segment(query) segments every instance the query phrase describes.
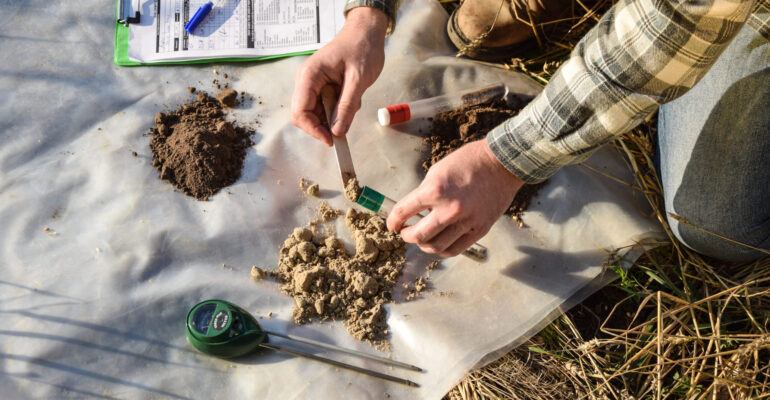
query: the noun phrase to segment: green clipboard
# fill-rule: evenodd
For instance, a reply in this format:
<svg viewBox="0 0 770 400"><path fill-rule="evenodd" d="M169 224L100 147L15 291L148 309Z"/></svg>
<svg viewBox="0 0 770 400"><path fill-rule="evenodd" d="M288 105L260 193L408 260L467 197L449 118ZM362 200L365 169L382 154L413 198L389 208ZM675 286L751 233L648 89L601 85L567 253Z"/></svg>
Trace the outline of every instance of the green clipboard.
<svg viewBox="0 0 770 400"><path fill-rule="evenodd" d="M178 61L166 61L160 62L144 63L133 61L128 57L129 33L129 26L119 22L120 15L121 0L117 0L116 11L116 28L115 35L114 64L120 66L164 65L196 64L226 62L240 62L265 60L300 55L306 55L314 53L314 50L300 52L281 54L259 57L220 58Z"/></svg>

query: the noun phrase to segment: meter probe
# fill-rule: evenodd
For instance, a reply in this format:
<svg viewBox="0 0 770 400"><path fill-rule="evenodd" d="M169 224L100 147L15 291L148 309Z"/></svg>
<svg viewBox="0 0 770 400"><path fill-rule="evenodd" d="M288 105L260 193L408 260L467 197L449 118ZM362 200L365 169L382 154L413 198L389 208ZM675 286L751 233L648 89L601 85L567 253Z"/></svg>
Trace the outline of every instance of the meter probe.
<svg viewBox="0 0 770 400"><path fill-rule="evenodd" d="M424 372L419 367L378 356L290 335L267 331L260 326L253 316L241 308L227 301L214 299L204 301L195 305L188 313L186 320L186 327L187 337L192 345L203 353L222 358L231 358L245 355L261 347L311 359L383 379L415 387L420 387L417 383L404 379L297 350L287 348L268 342L268 335L273 335L286 339L360 357L419 372Z"/></svg>

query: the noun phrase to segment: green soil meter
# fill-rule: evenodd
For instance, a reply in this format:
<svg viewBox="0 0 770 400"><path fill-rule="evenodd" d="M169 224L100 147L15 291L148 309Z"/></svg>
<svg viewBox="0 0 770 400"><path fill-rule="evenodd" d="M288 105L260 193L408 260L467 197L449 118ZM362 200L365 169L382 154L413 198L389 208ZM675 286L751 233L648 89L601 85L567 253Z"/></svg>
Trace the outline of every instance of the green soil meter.
<svg viewBox="0 0 770 400"><path fill-rule="evenodd" d="M311 359L379 378L419 388L418 383L403 379L302 351L283 347L274 343L267 344L269 335L334 351L344 353L419 372L424 372L419 367L385 358L308 339L264 330L251 314L236 305L226 301L213 299L204 301L195 305L187 314L186 323L187 338L195 348L206 354L221 358L232 358L246 355L261 347Z"/></svg>
<svg viewBox="0 0 770 400"><path fill-rule="evenodd" d="M207 300L196 305L190 310L187 316L187 336L191 344L201 352L221 358L229 358L243 356L256 350L263 342L267 341L267 334L250 314L234 304L221 300Z"/></svg>

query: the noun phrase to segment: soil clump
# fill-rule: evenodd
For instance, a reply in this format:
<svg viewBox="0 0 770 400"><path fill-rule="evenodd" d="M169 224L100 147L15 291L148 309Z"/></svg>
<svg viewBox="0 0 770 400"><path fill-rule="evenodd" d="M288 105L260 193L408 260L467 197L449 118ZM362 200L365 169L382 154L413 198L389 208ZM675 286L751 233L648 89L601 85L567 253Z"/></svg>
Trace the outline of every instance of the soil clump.
<svg viewBox="0 0 770 400"><path fill-rule="evenodd" d="M399 235L388 231L382 218L374 214L348 209L345 218L346 225L355 240L355 251L348 252L341 240L328 230L321 232L322 223L335 220L341 213L322 201L318 213L320 217L306 226L296 228L285 240L280 250L278 269L266 273L283 283L280 291L294 298L295 304L292 314L295 324L304 324L314 321L341 320L345 322L348 332L357 339L367 342L382 350L389 349L389 333L384 304L392 301L392 291L400 277L405 264L406 245Z"/></svg>
<svg viewBox="0 0 770 400"><path fill-rule="evenodd" d="M319 196L320 189L319 188L319 184L315 183L307 187L306 194L310 196L317 197Z"/></svg>
<svg viewBox="0 0 770 400"><path fill-rule="evenodd" d="M253 265L251 271L251 275L252 279L257 280L262 280L266 277L266 272L262 269L255 265Z"/></svg>
<svg viewBox="0 0 770 400"><path fill-rule="evenodd" d="M356 177L351 179L349 179L345 186L345 190L344 195L350 202L356 203L361 194L362 189Z"/></svg>
<svg viewBox="0 0 770 400"><path fill-rule="evenodd" d="M320 188L318 183L311 183L304 178L300 178L299 185L302 192L308 196L318 197L320 193Z"/></svg>
<svg viewBox="0 0 770 400"><path fill-rule="evenodd" d="M254 132L247 128L238 126L227 120L221 103L204 92L198 92L196 100L168 113L158 112L155 117L155 125L151 130L152 138L150 143L153 159L153 165L159 172L161 179L169 182L184 193L199 200L206 200L221 189L236 182L240 177L246 150L252 144L250 137Z"/></svg>
<svg viewBox="0 0 770 400"><path fill-rule="evenodd" d="M502 99L492 102L445 112L432 118L430 130L423 141L431 150L421 164L425 173L433 165L456 149L467 143L485 138L488 132L504 121L516 115L519 110L510 109ZM532 185L525 184L519 191L506 212L521 227L525 226L520 217L530 204L532 199L546 182Z"/></svg>
<svg viewBox="0 0 770 400"><path fill-rule="evenodd" d="M333 208L325 201L321 200L317 213L320 219L313 221L316 225L319 223L332 221L342 214L342 212Z"/></svg>
<svg viewBox="0 0 770 400"><path fill-rule="evenodd" d="M216 95L216 99L220 102L223 107L235 107L238 103L238 92L232 89L228 89L220 92Z"/></svg>

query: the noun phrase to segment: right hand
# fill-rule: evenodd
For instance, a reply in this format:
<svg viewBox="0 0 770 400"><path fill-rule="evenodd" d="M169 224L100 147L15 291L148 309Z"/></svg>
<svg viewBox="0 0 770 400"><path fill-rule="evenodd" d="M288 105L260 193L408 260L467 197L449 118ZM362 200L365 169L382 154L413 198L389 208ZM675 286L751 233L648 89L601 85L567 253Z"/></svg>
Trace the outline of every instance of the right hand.
<svg viewBox="0 0 770 400"><path fill-rule="evenodd" d="M360 107L362 94L377 78L382 70L384 62L384 40L389 21L387 16L382 11L369 7L357 7L348 11L344 27L334 39L307 59L297 71L291 105L291 120L293 124L332 147L332 135L341 136L346 134L355 114ZM335 87L339 96L336 119L330 131L323 123L325 119L323 108L320 98L321 89L327 85Z"/></svg>
<svg viewBox="0 0 770 400"><path fill-rule="evenodd" d="M408 243L414 243L424 252L436 254L444 258L453 257L461 253L485 235L508 207L518 191L524 183L503 166L492 151L486 140L482 139L465 145L453 152L430 168L420 186L399 200L390 213L387 219L387 226L390 231L400 233L403 240ZM429 214L412 226L404 227L405 222L423 210L430 210Z"/></svg>

